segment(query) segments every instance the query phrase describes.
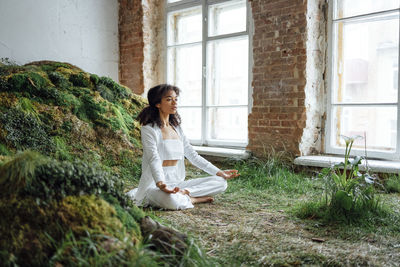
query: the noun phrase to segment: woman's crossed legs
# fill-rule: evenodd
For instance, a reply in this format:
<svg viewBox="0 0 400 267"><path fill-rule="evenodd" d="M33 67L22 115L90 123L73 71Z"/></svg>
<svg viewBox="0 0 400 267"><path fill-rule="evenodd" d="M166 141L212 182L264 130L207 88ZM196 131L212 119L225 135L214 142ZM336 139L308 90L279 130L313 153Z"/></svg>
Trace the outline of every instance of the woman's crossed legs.
<svg viewBox="0 0 400 267"><path fill-rule="evenodd" d="M227 184L226 180L218 176L208 176L210 177L200 178L183 181L179 183L171 185L171 186L180 188L182 192L180 192L173 194L169 194L162 191L158 188L148 188L146 197L149 203L152 206L168 209L175 210L193 208L193 204L205 202L210 202L213 200L212 196L223 192L227 189Z"/></svg>

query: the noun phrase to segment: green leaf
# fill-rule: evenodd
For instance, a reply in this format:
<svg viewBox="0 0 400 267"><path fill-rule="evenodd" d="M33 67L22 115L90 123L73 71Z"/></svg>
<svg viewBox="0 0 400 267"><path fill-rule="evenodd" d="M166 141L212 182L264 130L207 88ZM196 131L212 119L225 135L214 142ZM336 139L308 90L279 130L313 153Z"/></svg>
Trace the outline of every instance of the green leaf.
<svg viewBox="0 0 400 267"><path fill-rule="evenodd" d="M344 162L341 162L339 163L334 164L333 168L334 167L336 169L343 169L345 165Z"/></svg>
<svg viewBox="0 0 400 267"><path fill-rule="evenodd" d="M332 178L337 186L340 187L338 186L342 186L340 177L335 173L332 173Z"/></svg>
<svg viewBox="0 0 400 267"><path fill-rule="evenodd" d="M340 190L336 192L335 197L336 202L343 208L347 210L350 210L352 206L352 199L350 195L344 191L342 190Z"/></svg>

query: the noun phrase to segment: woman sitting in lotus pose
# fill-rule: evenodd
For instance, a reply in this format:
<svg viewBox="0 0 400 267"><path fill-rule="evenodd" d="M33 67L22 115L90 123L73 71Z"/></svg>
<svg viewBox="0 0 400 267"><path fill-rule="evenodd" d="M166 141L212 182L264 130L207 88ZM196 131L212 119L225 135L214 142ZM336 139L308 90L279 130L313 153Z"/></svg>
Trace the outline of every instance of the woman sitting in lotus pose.
<svg viewBox="0 0 400 267"><path fill-rule="evenodd" d="M181 121L177 111L177 99L179 95L179 89L174 86L163 84L151 88L148 92L148 98L149 106L145 107L138 116L141 126L141 139L143 148L142 169L142 173L138 188L131 190L128 194L139 206L150 206L174 210L193 208L193 204L213 201L213 196L226 190L227 186L227 180L238 176L238 170L228 170L222 171L199 155L193 148L183 133L180 125ZM185 174L184 157L186 157L192 164L210 174L209 177L193 179L185 181Z"/></svg>

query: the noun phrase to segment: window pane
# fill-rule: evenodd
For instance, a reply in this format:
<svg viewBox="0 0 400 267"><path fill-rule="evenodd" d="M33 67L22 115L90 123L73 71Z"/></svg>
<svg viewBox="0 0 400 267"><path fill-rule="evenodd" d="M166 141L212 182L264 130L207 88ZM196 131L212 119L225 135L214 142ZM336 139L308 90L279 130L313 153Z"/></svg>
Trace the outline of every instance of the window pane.
<svg viewBox="0 0 400 267"><path fill-rule="evenodd" d="M332 128L332 146L345 147L343 139L339 137L342 135L348 136L359 135L364 136L364 131L366 135L367 150L375 150L394 151L396 147L397 125L397 107L335 107L332 116L334 118ZM365 140L361 139L355 141L353 147L363 149Z"/></svg>
<svg viewBox="0 0 400 267"><path fill-rule="evenodd" d="M202 101L202 57L201 44L196 45L188 45L168 48L168 75L167 79L168 83L178 86L181 90L181 93L179 97L179 105L201 105Z"/></svg>
<svg viewBox="0 0 400 267"><path fill-rule="evenodd" d="M209 32L209 36L212 36L226 34L237 32L246 31L246 23L247 19L246 12L246 1L241 0L239 1L231 1L224 3L217 4L209 6L209 12L208 16L209 20L208 30Z"/></svg>
<svg viewBox="0 0 400 267"><path fill-rule="evenodd" d="M241 38L227 39L209 42L207 48L207 62L208 66L207 71L207 85L208 105L233 105L238 104L247 105L248 101L248 38L246 36Z"/></svg>
<svg viewBox="0 0 400 267"><path fill-rule="evenodd" d="M209 108L207 121L208 131L207 135L209 139L242 141L246 141L247 137L248 120L248 116L247 107L239 107L235 108Z"/></svg>
<svg viewBox="0 0 400 267"><path fill-rule="evenodd" d="M369 22L341 22L335 24L336 42L334 54L334 101L339 103L362 102L370 103L397 102L397 95L398 91L396 79L392 78L398 73L399 29L399 12L394 15L379 16Z"/></svg>
<svg viewBox="0 0 400 267"><path fill-rule="evenodd" d="M175 3L183 0L168 0L168 3Z"/></svg>
<svg viewBox="0 0 400 267"><path fill-rule="evenodd" d="M400 7L400 0L337 0L336 8L335 13L335 18L341 18L348 17L365 14L382 11L388 10L395 9Z"/></svg>
<svg viewBox="0 0 400 267"><path fill-rule="evenodd" d="M187 43L197 42L202 40L202 16L201 7L196 7L194 8L180 10L168 13L168 23L167 27L168 33L168 45L171 45Z"/></svg>
<svg viewBox="0 0 400 267"><path fill-rule="evenodd" d="M201 138L201 128L202 124L201 117L201 108L184 108L180 107L179 110L179 115L181 116L182 122L181 126L187 138L193 140L200 140Z"/></svg>

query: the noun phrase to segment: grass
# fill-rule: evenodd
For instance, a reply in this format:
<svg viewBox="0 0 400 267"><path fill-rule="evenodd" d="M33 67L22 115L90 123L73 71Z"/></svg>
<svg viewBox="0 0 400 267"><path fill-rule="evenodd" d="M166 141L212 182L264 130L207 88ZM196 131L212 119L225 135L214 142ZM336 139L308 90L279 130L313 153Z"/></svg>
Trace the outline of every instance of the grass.
<svg viewBox="0 0 400 267"><path fill-rule="evenodd" d="M368 265L377 266L396 266L400 259L400 195L379 193L383 209L378 213L351 221L328 221L315 217L304 216L309 212L320 208L317 202L311 202L323 196L323 183L317 176L307 172L295 173L290 165L274 159L264 161L252 159L247 161L227 161L218 165L223 168L237 168L242 176L230 181L228 189L224 194L217 196L213 204L200 204L194 209L177 212L156 211L155 214L174 227L181 231L192 234L205 249L206 253L216 266L291 266L295 265L318 266ZM188 174L193 177L205 175L189 167ZM302 206L306 202L311 204Z"/></svg>
<svg viewBox="0 0 400 267"><path fill-rule="evenodd" d="M400 193L400 174L396 174L398 175L392 175L385 179L384 184L385 189L390 193Z"/></svg>
<svg viewBox="0 0 400 267"><path fill-rule="evenodd" d="M48 237L52 242L56 251L48 263L48 266L62 265L73 266L158 266L157 258L147 252L144 246L136 246L130 242L125 240L122 241L102 234L91 234L87 233L87 236L77 239L71 231L65 234L65 237L61 243L57 242L50 236Z"/></svg>

